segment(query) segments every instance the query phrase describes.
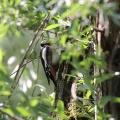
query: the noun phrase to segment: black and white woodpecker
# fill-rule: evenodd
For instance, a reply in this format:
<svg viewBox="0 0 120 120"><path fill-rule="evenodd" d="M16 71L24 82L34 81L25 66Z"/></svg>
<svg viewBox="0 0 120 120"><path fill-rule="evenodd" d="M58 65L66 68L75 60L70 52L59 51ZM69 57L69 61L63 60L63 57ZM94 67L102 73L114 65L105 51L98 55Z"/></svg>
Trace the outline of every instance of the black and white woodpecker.
<svg viewBox="0 0 120 120"><path fill-rule="evenodd" d="M48 81L49 86L50 84L50 78L52 80L55 86L56 88L57 86L56 77L56 73L58 70L59 64L60 56L57 52L55 48L54 50L54 47L49 43L44 41L40 43L42 44L41 45L40 56L43 67Z"/></svg>

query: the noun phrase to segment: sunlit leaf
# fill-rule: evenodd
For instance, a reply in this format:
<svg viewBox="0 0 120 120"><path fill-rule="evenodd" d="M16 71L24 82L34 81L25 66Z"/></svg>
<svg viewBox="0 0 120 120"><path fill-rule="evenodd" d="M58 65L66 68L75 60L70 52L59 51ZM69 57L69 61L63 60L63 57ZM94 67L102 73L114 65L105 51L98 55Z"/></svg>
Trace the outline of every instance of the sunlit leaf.
<svg viewBox="0 0 120 120"><path fill-rule="evenodd" d="M6 70L2 63L3 62L3 58L5 54L5 52L3 52L0 48L0 69L2 72L6 72Z"/></svg>
<svg viewBox="0 0 120 120"><path fill-rule="evenodd" d="M0 48L0 64L2 64L3 57L5 54Z"/></svg>
<svg viewBox="0 0 120 120"><path fill-rule="evenodd" d="M0 86L3 86L4 84L4 82L2 81L0 81Z"/></svg>
<svg viewBox="0 0 120 120"><path fill-rule="evenodd" d="M31 100L30 101L30 105L33 107L37 105L39 101L37 99L33 99Z"/></svg>
<svg viewBox="0 0 120 120"><path fill-rule="evenodd" d="M5 23L1 23L0 26L0 37L3 37L6 33L9 27L10 26L3 24Z"/></svg>
<svg viewBox="0 0 120 120"><path fill-rule="evenodd" d="M113 97L112 100L117 103L120 103L120 97Z"/></svg>
<svg viewBox="0 0 120 120"><path fill-rule="evenodd" d="M15 0L15 4L16 6L20 4L19 3L22 1L18 0Z"/></svg>
<svg viewBox="0 0 120 120"><path fill-rule="evenodd" d="M57 104L57 109L56 107L55 113L57 113L59 117L64 119L68 119L69 118L65 115L64 110L64 104L60 99Z"/></svg>
<svg viewBox="0 0 120 120"><path fill-rule="evenodd" d="M61 36L60 44L64 46L65 46L67 37L67 35L65 34Z"/></svg>
<svg viewBox="0 0 120 120"><path fill-rule="evenodd" d="M67 10L67 11L63 13L61 17L64 19L66 17L70 15L74 15L73 16L79 11L80 5L81 4L76 4L78 3L74 4L68 9L70 10Z"/></svg>
<svg viewBox="0 0 120 120"><path fill-rule="evenodd" d="M2 110L4 112L10 115L14 115L14 112L10 109L12 108L6 108Z"/></svg>
<svg viewBox="0 0 120 120"><path fill-rule="evenodd" d="M89 26L83 30L82 29L81 34L83 34L83 35L88 32L92 30L93 28L93 26L91 25Z"/></svg>
<svg viewBox="0 0 120 120"><path fill-rule="evenodd" d="M86 94L86 99L89 99L91 95L91 91L89 89Z"/></svg>
<svg viewBox="0 0 120 120"><path fill-rule="evenodd" d="M16 109L19 113L25 117L26 117L31 115L29 111L30 110L25 109L27 108L21 107L16 107Z"/></svg>
<svg viewBox="0 0 120 120"><path fill-rule="evenodd" d="M59 112L63 112L64 110L64 105L62 101L60 99L57 104L57 109L58 107Z"/></svg>
<svg viewBox="0 0 120 120"><path fill-rule="evenodd" d="M46 30L50 30L60 26L60 24L53 24L51 25L44 29Z"/></svg>
<svg viewBox="0 0 120 120"><path fill-rule="evenodd" d="M0 95L2 95L7 96L11 94L11 92L6 90L2 90L4 91L0 91Z"/></svg>

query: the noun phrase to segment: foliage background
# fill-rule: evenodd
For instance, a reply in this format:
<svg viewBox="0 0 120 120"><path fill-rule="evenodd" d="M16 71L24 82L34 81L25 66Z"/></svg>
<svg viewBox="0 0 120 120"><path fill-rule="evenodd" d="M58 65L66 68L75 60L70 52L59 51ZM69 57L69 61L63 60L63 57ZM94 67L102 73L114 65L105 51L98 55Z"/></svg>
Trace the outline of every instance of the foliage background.
<svg viewBox="0 0 120 120"><path fill-rule="evenodd" d="M107 3L103 1L93 0L95 1L85 0L76 0L71 2L70 0L66 1L46 0L41 1L37 0L1 0L0 5L0 119L6 120L11 119L19 120L24 119L28 120L41 119L52 120L54 115L51 115L51 113L57 114L57 119L94 119L94 116L101 120L110 117L110 115L104 113L103 108L107 104L111 97L109 96L103 96L98 97L94 92L99 92L98 89L102 82L114 76L114 72L108 73L106 72L107 68L107 64L105 56L109 54L108 52L101 52L101 44L98 40L96 45L96 37L93 31L97 26L96 18L98 11L100 15L100 23L106 25L105 36L108 36L109 30L106 26L108 25L106 22L109 17L115 24L119 25L119 16L116 11L118 8L115 3ZM47 86L47 81L42 67L39 59L40 43L43 40L48 40L56 44L57 48L64 49L64 52L61 57L61 63L63 59L64 60L75 68L74 69L71 73L65 76L69 76L67 80L68 82L71 77L78 79L77 84L77 92L79 96L80 101L79 99L76 103L72 103L73 107L65 107L65 114L64 111L64 102L58 101L56 109L53 106L55 96L53 93L54 87L51 82L51 86ZM15 74L11 75L14 71L16 71L21 62L22 68L18 72L17 78L16 79ZM119 103L119 98L114 98L114 101ZM93 107L99 107L95 110L98 110L96 114ZM76 77L76 73L82 74L82 78L78 75ZM79 56L82 56L82 60L80 60ZM15 89L10 87L15 85ZM26 64L25 68L22 66ZM80 97L83 92L82 98ZM71 109L67 111L68 108ZM21 61L23 60L23 64Z"/></svg>

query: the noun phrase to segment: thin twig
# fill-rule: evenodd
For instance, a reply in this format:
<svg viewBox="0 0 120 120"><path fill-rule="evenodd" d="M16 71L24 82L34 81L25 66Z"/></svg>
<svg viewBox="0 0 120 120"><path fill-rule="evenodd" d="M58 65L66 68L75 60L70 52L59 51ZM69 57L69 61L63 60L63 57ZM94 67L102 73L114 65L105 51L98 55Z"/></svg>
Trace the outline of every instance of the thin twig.
<svg viewBox="0 0 120 120"><path fill-rule="evenodd" d="M13 120L23 120L23 119L17 116L14 116L6 113L0 109L0 111L3 115L4 114L8 116Z"/></svg>
<svg viewBox="0 0 120 120"><path fill-rule="evenodd" d="M22 65L28 53L34 42L41 28L44 24L45 20L48 18L48 14L44 19L43 21L38 28L38 29L35 34L32 40L29 44L29 46L26 51L26 53L25 53L21 62L19 66L18 71L15 77L15 82L18 75L20 68Z"/></svg>
<svg viewBox="0 0 120 120"><path fill-rule="evenodd" d="M72 98L76 101L78 98L77 94L76 93L76 82L79 80L77 79L72 83L71 90L71 94Z"/></svg>
<svg viewBox="0 0 120 120"><path fill-rule="evenodd" d="M96 32L104 32L105 28L106 27L102 27L100 28L94 28L92 29Z"/></svg>
<svg viewBox="0 0 120 120"><path fill-rule="evenodd" d="M17 78L17 77L21 68L21 66L22 66L24 61L26 57L34 42L41 28L43 28L44 30L46 21L49 17L49 13L48 16L47 14L43 21L38 28L38 29L35 34L32 41L30 42L29 46L26 51L26 53L25 53L23 58L20 64L17 72L15 76L15 81L17 80L16 84L16 85L11 87L12 91L10 96L8 96L8 99L11 97L13 92L16 87L23 72L26 65L27 64L24 65L20 75L19 74L18 81ZM36 46L40 38L39 38L37 42L36 43L35 47L33 48L29 57L30 58L32 53ZM41 35L45 32L43 31L42 31ZM27 62L28 62L28 61L27 60Z"/></svg>
<svg viewBox="0 0 120 120"><path fill-rule="evenodd" d="M38 62L37 73L37 77L35 81L35 85L37 83L39 70L39 63L40 63L38 58ZM32 93L32 97L33 96L35 91L35 86Z"/></svg>
<svg viewBox="0 0 120 120"><path fill-rule="evenodd" d="M77 79L72 83L71 90L71 95L74 101L78 100L82 101L86 101L84 100L89 101L95 101L95 99L87 99L77 96L76 89L76 83L77 83L79 79L82 79L80 78L78 79Z"/></svg>
<svg viewBox="0 0 120 120"><path fill-rule="evenodd" d="M26 63L21 66L21 68L25 65L35 60L41 56L37 56L37 57L31 60L26 62ZM9 75L11 76L17 72L19 71L17 70L12 73Z"/></svg>
<svg viewBox="0 0 120 120"><path fill-rule="evenodd" d="M97 114L98 112L98 103L97 96L98 98L97 91L97 83L96 85L97 78L94 78L94 84L95 88L94 95L95 104L94 109L95 114L94 117L95 115L95 120L99 119L98 118ZM100 58L99 54L100 55L96 50L97 47L100 47L101 43L101 31L95 31L97 32L96 35L97 35L96 38L98 44L96 45L94 42L94 54L95 56L99 56ZM97 24L98 30L101 30L102 29L101 20L101 14L99 11L98 15L98 19ZM98 71L97 66L96 68L96 64L94 64L94 74L95 76Z"/></svg>
<svg viewBox="0 0 120 120"><path fill-rule="evenodd" d="M97 33L96 32L97 36L96 35L97 42L97 46L95 43L94 46L94 55L100 57L101 53L101 50L96 51L96 47L98 49L100 47L101 47L102 33L103 32L104 32L105 27L103 27L104 25L102 23L102 15L100 11L98 14L97 29L94 28ZM98 87L96 82L97 80L96 76L94 79L94 84L95 88L94 95L95 107L94 108L95 116L95 120L98 120L98 115L97 117L98 111L98 92L97 87ZM94 64L94 75L96 75L96 73L99 73L99 68L97 68L95 62Z"/></svg>
<svg viewBox="0 0 120 120"><path fill-rule="evenodd" d="M36 47L36 44L37 46L39 39L40 41L41 35L40 37L37 41L33 49L32 50L28 59L26 62L26 65L25 63L20 74L18 78L15 86L13 87L12 92L14 91L19 81L24 70L28 61L31 56L33 52ZM42 31L41 36L43 33ZM11 95L12 95L12 94L11 93Z"/></svg>

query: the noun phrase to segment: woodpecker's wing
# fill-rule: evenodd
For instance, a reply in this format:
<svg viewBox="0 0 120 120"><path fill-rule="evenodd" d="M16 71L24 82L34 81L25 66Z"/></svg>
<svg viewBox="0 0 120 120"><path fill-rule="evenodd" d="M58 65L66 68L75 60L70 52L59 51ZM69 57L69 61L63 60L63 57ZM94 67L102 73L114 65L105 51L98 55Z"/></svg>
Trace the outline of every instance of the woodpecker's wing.
<svg viewBox="0 0 120 120"><path fill-rule="evenodd" d="M55 86L57 86L57 84L55 80L55 75L53 74L54 72L54 68L52 66L52 50L50 46L46 46L42 48L40 52L41 60L45 73L48 80L48 84L50 84L50 78L52 80Z"/></svg>
<svg viewBox="0 0 120 120"><path fill-rule="evenodd" d="M51 47L49 46L47 46L46 49L47 53L46 51L47 54L46 54L48 66L49 72L49 76L50 78L53 82L55 86L57 86L56 79L55 81L56 77L54 73L54 69L52 65L52 59L53 53L52 55L53 52Z"/></svg>
<svg viewBox="0 0 120 120"><path fill-rule="evenodd" d="M42 48L40 52L40 56L41 62L43 66L46 77L47 77L48 83L50 85L49 73L47 71L48 66L47 66L46 62L47 64L46 59L46 54L45 49L47 48ZM44 58L43 56L44 53Z"/></svg>

